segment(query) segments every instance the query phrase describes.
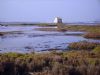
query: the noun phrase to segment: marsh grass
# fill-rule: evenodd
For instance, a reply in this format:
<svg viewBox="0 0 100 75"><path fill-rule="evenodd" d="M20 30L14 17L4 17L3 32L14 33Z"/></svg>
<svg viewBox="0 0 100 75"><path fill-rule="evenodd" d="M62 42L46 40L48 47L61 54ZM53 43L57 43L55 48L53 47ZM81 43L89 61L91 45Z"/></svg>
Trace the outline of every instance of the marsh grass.
<svg viewBox="0 0 100 75"><path fill-rule="evenodd" d="M100 54L100 46L97 46L97 47L93 49L93 52Z"/></svg>
<svg viewBox="0 0 100 75"><path fill-rule="evenodd" d="M83 35L85 36L83 37L87 38L100 39L100 32L89 32Z"/></svg>
<svg viewBox="0 0 100 75"><path fill-rule="evenodd" d="M0 54L0 75L99 75L100 73L100 54L94 53L96 52L87 51L81 50L83 51L74 51L62 52L58 52L54 51L49 53L34 53L28 54L12 53L8 53Z"/></svg>
<svg viewBox="0 0 100 75"><path fill-rule="evenodd" d="M65 28L67 30L76 31L80 31L93 32L100 32L100 25L95 25L91 26L87 25L66 25Z"/></svg>
<svg viewBox="0 0 100 75"><path fill-rule="evenodd" d="M98 46L100 46L100 43L90 42L85 41L82 41L78 42L74 42L69 44L68 49L70 49L73 50L71 49L76 50L91 50Z"/></svg>

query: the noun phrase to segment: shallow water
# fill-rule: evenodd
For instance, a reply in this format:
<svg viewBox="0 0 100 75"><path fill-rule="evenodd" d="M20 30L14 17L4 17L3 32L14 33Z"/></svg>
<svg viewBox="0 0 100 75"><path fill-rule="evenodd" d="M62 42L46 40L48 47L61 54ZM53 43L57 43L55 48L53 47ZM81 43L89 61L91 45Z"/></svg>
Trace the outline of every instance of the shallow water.
<svg viewBox="0 0 100 75"><path fill-rule="evenodd" d="M77 36L71 34L81 34L85 33L83 32L60 32L54 31L56 32L52 31L51 32L49 31L38 31L34 29L36 28L40 28L42 27L34 26L10 26L6 27L0 27L0 32L6 32L21 31L21 33L18 32L17 34L17 32L15 33L6 34L6 35L0 37L0 50L1 54L3 52L15 52L26 53L36 51L42 51L50 49L60 49L58 50L62 49L62 50L66 49L69 43L74 42L82 41L84 40L97 42L99 41L100 43L100 40L98 40L86 39L81 36ZM72 35L68 35L66 34L70 34Z"/></svg>

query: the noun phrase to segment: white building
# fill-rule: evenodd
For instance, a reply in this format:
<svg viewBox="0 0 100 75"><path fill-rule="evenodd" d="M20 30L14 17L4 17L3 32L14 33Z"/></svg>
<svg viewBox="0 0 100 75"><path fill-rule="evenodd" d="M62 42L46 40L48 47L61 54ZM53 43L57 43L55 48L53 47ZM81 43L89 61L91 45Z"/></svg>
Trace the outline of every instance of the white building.
<svg viewBox="0 0 100 75"><path fill-rule="evenodd" d="M54 23L62 23L62 19L58 17L57 16L54 20Z"/></svg>

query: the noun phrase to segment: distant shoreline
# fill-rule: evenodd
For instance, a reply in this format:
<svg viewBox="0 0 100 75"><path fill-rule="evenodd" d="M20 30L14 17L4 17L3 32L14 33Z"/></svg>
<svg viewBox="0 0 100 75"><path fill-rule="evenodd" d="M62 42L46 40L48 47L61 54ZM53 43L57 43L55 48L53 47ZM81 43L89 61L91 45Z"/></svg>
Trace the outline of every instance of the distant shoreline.
<svg viewBox="0 0 100 75"><path fill-rule="evenodd" d="M46 26L44 25L49 26L56 26L56 24L54 23L43 23L35 22L37 23L33 22L35 23L31 22L0 22L0 26L15 25L35 25ZM77 23L64 23L62 24L69 25L86 25L89 26L87 25L91 26L95 25L96 26L100 26L100 23L79 23L75 22Z"/></svg>

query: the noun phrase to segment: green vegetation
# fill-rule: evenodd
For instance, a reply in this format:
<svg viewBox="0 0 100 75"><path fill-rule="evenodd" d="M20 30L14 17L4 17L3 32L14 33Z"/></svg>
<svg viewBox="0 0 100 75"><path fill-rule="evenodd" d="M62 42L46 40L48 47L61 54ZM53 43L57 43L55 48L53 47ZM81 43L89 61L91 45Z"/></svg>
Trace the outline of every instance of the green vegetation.
<svg viewBox="0 0 100 75"><path fill-rule="evenodd" d="M96 25L96 27L94 24L94 26L80 25L71 25L73 26L69 25L66 25L65 28L66 30L75 31L83 31L88 32L82 36L86 38L100 39L100 25Z"/></svg>
<svg viewBox="0 0 100 75"><path fill-rule="evenodd" d="M100 32L100 25L89 26L87 25L67 25L65 26L66 30L76 31L80 31L93 32Z"/></svg>
<svg viewBox="0 0 100 75"><path fill-rule="evenodd" d="M100 54L100 46L97 46L93 51L93 52L98 53Z"/></svg>
<svg viewBox="0 0 100 75"><path fill-rule="evenodd" d="M81 42L77 42L71 43L69 44L68 48L74 50L91 50L97 47L98 46L100 46L100 43L91 42L83 41L79 41Z"/></svg>
<svg viewBox="0 0 100 75"><path fill-rule="evenodd" d="M99 33L97 32L91 32L84 34L84 37L87 38L100 39L100 31Z"/></svg>
<svg viewBox="0 0 100 75"><path fill-rule="evenodd" d="M0 75L99 75L100 73L100 54L94 53L96 52L89 51L85 51L81 50L83 51L74 51L62 52L58 52L54 51L49 53L34 53L28 54L12 53L8 53L0 54Z"/></svg>
<svg viewBox="0 0 100 75"><path fill-rule="evenodd" d="M88 26L90 25L67 25L61 24L57 24L57 27L59 28L37 28L37 30L46 31L82 31L87 32L82 36L86 38L100 39L100 25ZM40 26L49 26L48 24L40 24ZM51 25L51 26L55 26L56 25Z"/></svg>

